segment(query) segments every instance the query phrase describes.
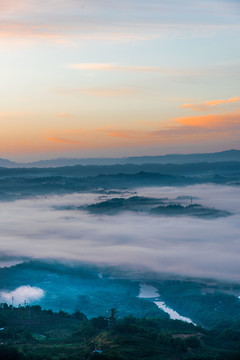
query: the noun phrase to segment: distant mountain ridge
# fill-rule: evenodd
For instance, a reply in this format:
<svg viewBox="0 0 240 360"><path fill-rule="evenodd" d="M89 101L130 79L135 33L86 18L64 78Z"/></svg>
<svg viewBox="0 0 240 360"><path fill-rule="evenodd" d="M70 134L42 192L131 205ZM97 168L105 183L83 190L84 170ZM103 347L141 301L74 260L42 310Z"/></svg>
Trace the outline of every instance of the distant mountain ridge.
<svg viewBox="0 0 240 360"><path fill-rule="evenodd" d="M23 163L14 162L7 159L0 158L0 167L14 168L19 167L36 167L40 168L45 167L60 167L64 166L87 165L113 165L117 164L121 165L128 164L134 164L138 165L143 164L171 164L169 163L180 164L195 163L206 162L210 163L214 162L235 161L240 161L240 150L232 149L219 152L211 153L204 153L182 154L171 154L156 156L140 156L134 157L112 158L61 158L46 160L41 160L33 162Z"/></svg>
<svg viewBox="0 0 240 360"><path fill-rule="evenodd" d="M0 167L19 167L20 164L16 162L13 162L7 159L1 158L0 159Z"/></svg>

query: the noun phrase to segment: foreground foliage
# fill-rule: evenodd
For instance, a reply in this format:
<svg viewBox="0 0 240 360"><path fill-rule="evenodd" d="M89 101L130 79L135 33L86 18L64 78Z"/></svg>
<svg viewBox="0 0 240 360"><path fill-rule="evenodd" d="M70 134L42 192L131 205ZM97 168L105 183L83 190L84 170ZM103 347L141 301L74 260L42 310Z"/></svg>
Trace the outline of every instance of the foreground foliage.
<svg viewBox="0 0 240 360"><path fill-rule="evenodd" d="M221 360L240 360L240 331L232 328L222 330L218 328L208 330L176 320L137 318L130 316L121 319L117 318L115 309L111 309L108 316L89 319L80 311L76 311L71 315L62 311L55 313L50 310L42 310L40 306L23 307L15 308L3 303L0 310L0 326L5 328L0 333L0 360L74 360L79 359L122 360L149 359L154 360L165 359L208 360L212 359Z"/></svg>

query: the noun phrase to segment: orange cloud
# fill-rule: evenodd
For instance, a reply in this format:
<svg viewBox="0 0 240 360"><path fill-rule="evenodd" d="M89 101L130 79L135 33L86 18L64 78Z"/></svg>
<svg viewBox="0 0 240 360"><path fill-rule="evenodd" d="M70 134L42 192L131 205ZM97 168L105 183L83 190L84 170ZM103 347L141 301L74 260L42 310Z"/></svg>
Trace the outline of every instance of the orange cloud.
<svg viewBox="0 0 240 360"><path fill-rule="evenodd" d="M131 142L140 144L147 143L151 144L155 143L171 141L182 141L191 142L193 138L212 138L213 140L217 138L222 138L226 136L237 136L237 131L240 130L240 112L230 113L219 115L211 115L190 117L176 118L171 121L171 126L165 124L165 127L150 131L148 130L129 130L103 129L98 131L105 132L110 137L122 139L125 139Z"/></svg>
<svg viewBox="0 0 240 360"><path fill-rule="evenodd" d="M184 144L196 144L213 143L226 141L230 144L238 141L240 134L240 110L235 112L218 115L211 115L184 117L173 119L167 123L155 123L143 129L142 127L127 128L115 127L102 128L74 129L59 130L55 133L50 130L41 136L37 132L34 138L31 133L27 134L25 131L20 143L18 137L12 135L7 137L3 133L0 148L1 152L7 151L34 152L82 150L98 151L98 149L119 149L153 147L172 145L176 146Z"/></svg>
<svg viewBox="0 0 240 360"><path fill-rule="evenodd" d="M51 142L57 143L68 144L81 144L81 142L73 140L66 139L55 137L47 137L43 139L50 141Z"/></svg>
<svg viewBox="0 0 240 360"><path fill-rule="evenodd" d="M137 139L141 137L141 135L147 136L146 135L146 133L138 131L124 130L100 130L100 131L105 133L109 136L118 138L131 139Z"/></svg>
<svg viewBox="0 0 240 360"><path fill-rule="evenodd" d="M238 129L240 126L240 111L237 112L218 115L209 115L203 116L187 117L179 118L175 119L175 121L181 124L186 126L197 127L203 127L209 129L219 129L219 130L224 128L227 130L231 130Z"/></svg>
<svg viewBox="0 0 240 360"><path fill-rule="evenodd" d="M67 118L71 117L71 115L67 113L63 112L60 113L55 115L58 117L69 117Z"/></svg>
<svg viewBox="0 0 240 360"><path fill-rule="evenodd" d="M181 138L186 140L188 136L200 135L205 136L209 131L205 129L199 127L185 126L172 126L168 128L150 131L146 131L138 130L134 131L128 130L109 130L103 131L110 137L129 140L130 143L141 144L152 144L162 142L162 143L181 139Z"/></svg>
<svg viewBox="0 0 240 360"><path fill-rule="evenodd" d="M65 130L69 133L76 134L85 138L91 139L97 137L100 141L99 134L106 134L109 138L122 139L139 142L146 141L152 142L157 141L161 138L162 139L176 138L184 137L186 140L188 136L203 134L201 135L205 136L209 134L214 137L217 133L230 132L234 133L235 130L240 130L240 111L232 113L228 113L219 115L211 115L187 117L176 118L167 123L153 123L150 125L156 129L154 130L132 129L125 129L107 128L83 130L79 129L69 130ZM106 138L102 137L107 141Z"/></svg>
<svg viewBox="0 0 240 360"><path fill-rule="evenodd" d="M240 102L240 96L235 96L235 97L227 99L219 100L205 101L204 103L194 104L187 103L180 106L180 108L188 108L192 110L200 111L204 111L207 110L212 107L215 107L222 104L230 104L238 102Z"/></svg>

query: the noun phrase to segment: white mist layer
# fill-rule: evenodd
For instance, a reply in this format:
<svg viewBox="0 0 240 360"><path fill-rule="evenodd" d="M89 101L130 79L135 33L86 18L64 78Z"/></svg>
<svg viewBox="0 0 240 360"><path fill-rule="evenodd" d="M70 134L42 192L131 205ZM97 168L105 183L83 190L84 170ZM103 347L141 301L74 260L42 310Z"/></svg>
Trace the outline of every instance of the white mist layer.
<svg viewBox="0 0 240 360"><path fill-rule="evenodd" d="M36 287L32 287L28 285L24 286L19 287L12 291L1 291L0 293L0 297L2 301L7 303L16 305L21 304L21 305L25 303L30 304L33 302L37 301L44 297L45 293L41 288Z"/></svg>
<svg viewBox="0 0 240 360"><path fill-rule="evenodd" d="M97 194L77 194L22 200L1 204L0 215L0 225L1 229L0 246L3 257L26 257L43 259L48 258L73 261L74 260L102 264L126 266L132 266L143 270L194 277L201 277L240 282L239 266L240 262L240 212L239 207L240 187L204 185L197 186L174 188L159 188L137 189L139 195L175 198L180 195L196 196L201 199L196 201L209 206L234 212L233 216L209 220L190 217L170 217L152 216L144 214L126 213L111 216L91 215L82 211L68 210L58 211L54 210L54 206L88 204L96 201Z"/></svg>

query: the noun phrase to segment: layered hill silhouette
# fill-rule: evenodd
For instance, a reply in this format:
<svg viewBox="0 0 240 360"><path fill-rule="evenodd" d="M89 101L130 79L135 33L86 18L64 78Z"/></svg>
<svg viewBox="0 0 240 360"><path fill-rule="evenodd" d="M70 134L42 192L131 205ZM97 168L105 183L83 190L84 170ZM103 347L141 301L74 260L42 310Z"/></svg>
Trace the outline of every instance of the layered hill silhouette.
<svg viewBox="0 0 240 360"><path fill-rule="evenodd" d="M135 164L166 164L171 163L180 164L195 163L206 162L210 163L214 162L233 161L240 161L240 150L231 149L219 152L209 153L180 154L170 154L158 156L140 156L134 157L112 158L61 158L46 160L41 160L33 162L20 163L11 161L7 159L0 158L0 167L49 167L69 166L80 165L94 165Z"/></svg>

